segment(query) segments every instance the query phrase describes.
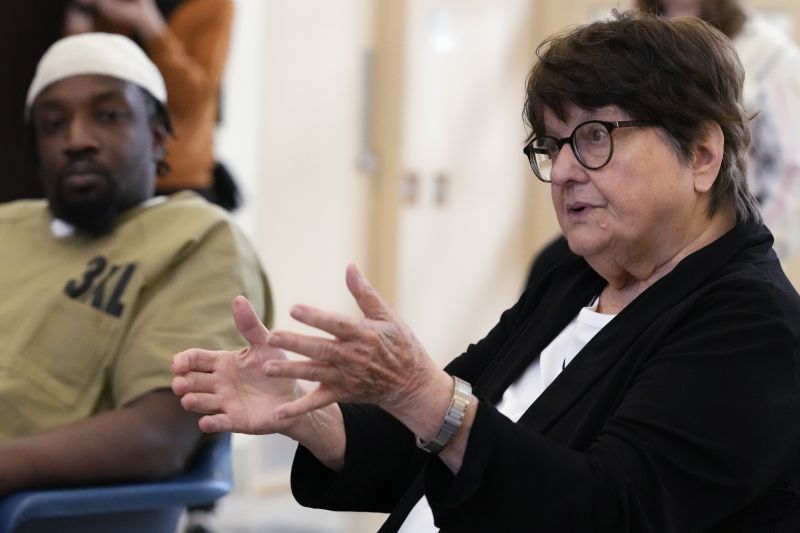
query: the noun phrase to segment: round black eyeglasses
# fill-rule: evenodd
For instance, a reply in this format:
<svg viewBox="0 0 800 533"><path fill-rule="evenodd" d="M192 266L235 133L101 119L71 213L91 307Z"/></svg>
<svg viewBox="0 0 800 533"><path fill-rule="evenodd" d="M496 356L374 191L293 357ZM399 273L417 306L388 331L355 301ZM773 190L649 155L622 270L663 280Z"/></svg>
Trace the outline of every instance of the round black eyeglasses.
<svg viewBox="0 0 800 533"><path fill-rule="evenodd" d="M577 160L582 166L590 170L597 170L609 163L613 154L613 142L612 133L616 128L647 126L654 126L655 122L638 120L618 121L608 121L590 120L577 125L569 137L559 139L551 136L544 136L536 137L524 147L523 152L527 157L534 173L539 180L546 183L551 182L550 172L555 161L565 143L570 145Z"/></svg>

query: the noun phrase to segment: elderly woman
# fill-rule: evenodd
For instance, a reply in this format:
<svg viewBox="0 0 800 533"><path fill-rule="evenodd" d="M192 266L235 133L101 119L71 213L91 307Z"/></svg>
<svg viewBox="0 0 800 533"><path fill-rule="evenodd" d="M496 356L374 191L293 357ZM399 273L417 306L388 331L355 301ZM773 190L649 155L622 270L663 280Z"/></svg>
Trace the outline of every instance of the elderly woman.
<svg viewBox="0 0 800 533"><path fill-rule="evenodd" d="M199 423L203 431L280 432L300 442L291 474L294 494L303 505L333 509L392 512L381 531L662 531L667 532L800 531L800 387L797 350L800 337L800 298L784 276L745 180L744 162L749 136L741 103L742 69L726 38L699 20L617 14L614 19L581 27L543 43L528 81L525 112L534 133L525 149L537 178L550 184L554 208L572 253L559 257L486 336L441 371L354 266L347 270L346 282L365 318L355 318L298 304L290 313L296 320L329 333L320 337L264 329L243 298L234 301L234 318L251 347L236 353L189 350L175 356L173 388L187 409L204 414ZM308 361L286 360L283 349L309 356ZM319 382L306 393L295 379Z"/></svg>

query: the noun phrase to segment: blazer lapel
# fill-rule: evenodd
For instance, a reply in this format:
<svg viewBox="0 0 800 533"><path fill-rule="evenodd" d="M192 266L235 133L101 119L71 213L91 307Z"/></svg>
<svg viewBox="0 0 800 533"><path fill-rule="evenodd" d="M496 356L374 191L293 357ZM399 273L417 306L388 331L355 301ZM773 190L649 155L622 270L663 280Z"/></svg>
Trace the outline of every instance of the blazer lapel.
<svg viewBox="0 0 800 533"><path fill-rule="evenodd" d="M657 322L665 311L683 300L740 250L748 234L752 232L752 226L738 225L715 242L687 257L666 276L651 286L621 312L590 341L522 416L519 422L544 432L580 399L593 384L607 373L645 329ZM548 334L544 342L537 342L538 350L534 356L562 330L565 324L553 334ZM573 312L568 321L572 319L578 311L569 306ZM516 372L508 385L522 372Z"/></svg>
<svg viewBox="0 0 800 533"><path fill-rule="evenodd" d="M532 309L517 333L508 341L483 373L480 380L475 384L475 390L480 396L494 404L499 402L504 392L539 355L542 350L574 317L582 306L586 305L605 286L605 281L586 265L585 260L574 255L565 267L566 275L546 276L541 283L550 288L543 292L534 289ZM576 278L575 272L579 272Z"/></svg>

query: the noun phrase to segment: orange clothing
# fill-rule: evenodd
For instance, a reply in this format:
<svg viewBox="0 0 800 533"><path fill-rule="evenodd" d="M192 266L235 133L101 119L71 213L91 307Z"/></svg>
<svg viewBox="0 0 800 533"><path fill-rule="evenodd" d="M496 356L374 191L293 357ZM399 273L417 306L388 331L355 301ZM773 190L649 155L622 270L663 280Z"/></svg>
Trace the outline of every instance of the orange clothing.
<svg viewBox="0 0 800 533"><path fill-rule="evenodd" d="M220 84L228 52L234 11L233 0L186 0L170 15L166 32L146 44L145 49L164 77L168 94L168 108L174 129L174 135L167 143L167 160L172 170L157 182L158 190L169 191L187 188L198 189L208 188L212 181L211 172L214 158L213 138L218 112Z"/></svg>

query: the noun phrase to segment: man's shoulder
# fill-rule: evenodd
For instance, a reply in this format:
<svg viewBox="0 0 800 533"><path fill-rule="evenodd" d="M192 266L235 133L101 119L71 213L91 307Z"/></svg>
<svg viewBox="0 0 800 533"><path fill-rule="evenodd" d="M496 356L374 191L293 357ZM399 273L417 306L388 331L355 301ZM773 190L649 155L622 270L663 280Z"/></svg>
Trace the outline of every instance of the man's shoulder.
<svg viewBox="0 0 800 533"><path fill-rule="evenodd" d="M189 225L196 228L214 226L221 224L232 224L232 218L225 210L207 201L199 195L190 191L182 191L171 195L162 202L144 210L139 218L157 224L162 222L167 223L174 228L176 223Z"/></svg>
<svg viewBox="0 0 800 533"><path fill-rule="evenodd" d="M18 223L29 220L33 220L37 219L44 220L43 214L47 213L48 208L45 200L33 199L26 199L0 203L0 224L6 225Z"/></svg>
<svg viewBox="0 0 800 533"><path fill-rule="evenodd" d="M207 243L232 243L231 246L239 247L246 241L240 228L226 211L208 202L200 196L192 192L187 191L173 194L164 199L155 201L123 217L120 221L112 236L115 247L123 248L138 247L145 249L148 255L171 254L178 250L182 256L201 245Z"/></svg>

